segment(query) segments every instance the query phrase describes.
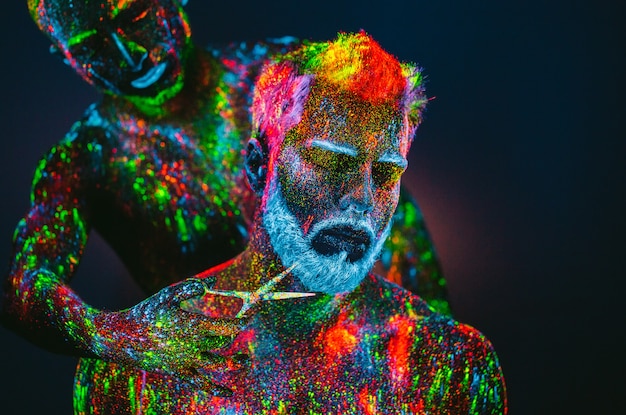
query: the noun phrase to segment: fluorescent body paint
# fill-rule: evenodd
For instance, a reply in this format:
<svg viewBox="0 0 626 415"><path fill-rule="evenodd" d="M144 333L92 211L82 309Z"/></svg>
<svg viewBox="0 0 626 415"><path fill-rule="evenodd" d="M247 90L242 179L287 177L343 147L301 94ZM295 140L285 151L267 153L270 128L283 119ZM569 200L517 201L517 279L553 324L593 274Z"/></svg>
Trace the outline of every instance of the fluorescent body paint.
<svg viewBox="0 0 626 415"><path fill-rule="evenodd" d="M191 393L189 402L177 401L169 388L173 386L177 393L191 389L219 395L228 392L213 382L193 376L197 364L210 374L242 366L235 354L215 358L208 364L201 358L222 343L214 338L229 337L241 329L234 321L218 321L178 314L177 300L197 294L197 281L178 282L237 254L245 246L256 200L242 180L242 145L251 132L248 116L254 78L271 54L291 48L290 44L235 45L221 50L198 50L191 44L189 27L178 2L132 1L112 2L106 16L86 11L90 1L75 3L71 11L62 0L28 1L32 14L75 71L106 94L101 101L89 108L64 139L44 156L35 173L30 209L16 230L5 313L10 316L10 327L45 348L84 357L77 372L75 407L88 413L113 413L131 408L148 412L156 405L165 405L164 413L204 410L213 398ZM69 286L84 251L90 231L98 231L126 265L133 278L150 297L133 308L116 312L97 310L84 303ZM393 253L391 262L409 282L421 276L427 280L439 269L432 254L427 264L418 261L421 253L432 250L417 210L409 229L421 232L420 251L413 250L415 242L397 234L406 244ZM292 371L294 377L276 384L276 393L260 397L266 408L293 408L293 399L277 390L303 391L315 408L322 408L318 393L298 389L296 380L310 373L306 371ZM131 89L132 81L147 75L127 72L147 51L153 68L166 61L169 69L158 76L145 78L141 88ZM272 340L258 344L253 340L261 331L243 332L237 341L248 341L247 353L265 353ZM125 19L153 27L139 32L139 39L124 38L121 22ZM93 33L93 19L110 19L114 32ZM352 347L351 334L337 336L337 349L347 353ZM381 336L376 330L362 334L374 348ZM445 303L445 292L436 288L423 293ZM169 39L164 48L154 44L160 35ZM99 49L89 43L99 38L107 46ZM305 82L293 87L303 93ZM408 258L419 258L402 269ZM307 318L306 325L314 322L314 313ZM271 397L281 396L275 406ZM260 383L272 380L258 376ZM366 352L359 362L367 360Z"/></svg>

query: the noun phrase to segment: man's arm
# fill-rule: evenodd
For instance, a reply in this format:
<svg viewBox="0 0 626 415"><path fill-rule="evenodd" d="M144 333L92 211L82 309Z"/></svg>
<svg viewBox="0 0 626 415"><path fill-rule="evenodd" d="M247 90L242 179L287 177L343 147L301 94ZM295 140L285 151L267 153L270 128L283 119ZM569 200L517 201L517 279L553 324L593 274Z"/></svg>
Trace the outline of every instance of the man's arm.
<svg viewBox="0 0 626 415"><path fill-rule="evenodd" d="M464 344L456 346L457 352L452 366L455 371L454 379L458 382L458 386L452 385L457 390L455 394L460 402L464 402L467 396L467 414L476 415L507 415L507 398L504 378L499 361L492 344L482 333L468 325L458 324L458 330L468 336Z"/></svg>
<svg viewBox="0 0 626 415"><path fill-rule="evenodd" d="M504 379L498 358L491 343L484 335L474 328L439 315L434 315L426 318L417 325L414 338L416 346L412 368L412 374L421 380L420 398L424 409L428 408L435 413L448 413L458 415L507 415L507 399Z"/></svg>
<svg viewBox="0 0 626 415"><path fill-rule="evenodd" d="M52 149L39 163L34 175L30 207L26 216L19 223L13 237L14 253L8 278L5 282L2 309L2 322L34 343L51 351L82 356L94 356L90 351L89 321L95 311L86 305L68 285L82 256L89 231L88 211L85 199L85 191L94 173L86 170L87 161L97 155L98 148L88 148L72 140L67 139Z"/></svg>
<svg viewBox="0 0 626 415"><path fill-rule="evenodd" d="M214 319L184 311L179 307L182 301L201 295L213 285L213 280L192 278L165 288L132 308L116 312L99 310L86 304L69 285L81 258L90 230L90 207L88 201L89 192L101 185L106 164L97 135L105 133L90 129L81 130L78 122L69 138L53 148L38 165L33 182L30 210L20 222L14 235L14 256L5 285L1 311L2 323L32 342L50 351L82 357L94 357L159 373L173 375L221 395L228 395L229 391L211 382L208 373L242 365L242 357L222 358L209 351L225 346L240 329L241 322L236 320ZM72 139L78 136L89 139Z"/></svg>

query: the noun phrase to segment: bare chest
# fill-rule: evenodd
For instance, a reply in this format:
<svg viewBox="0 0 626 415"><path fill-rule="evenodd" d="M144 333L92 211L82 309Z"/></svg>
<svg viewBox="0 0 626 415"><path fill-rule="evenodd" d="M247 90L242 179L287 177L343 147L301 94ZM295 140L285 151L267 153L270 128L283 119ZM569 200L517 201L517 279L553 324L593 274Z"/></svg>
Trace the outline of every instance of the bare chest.
<svg viewBox="0 0 626 415"><path fill-rule="evenodd" d="M391 377L385 342L379 338L354 331L341 324L315 334L312 339L303 333L302 338L289 345L281 344L262 333L244 332L237 340L239 347L246 347L251 356L252 364L249 372L219 380L233 389L234 395L228 399L214 398L211 408L215 408L215 413L251 414L338 413L356 414L367 413L371 409L381 410L396 406L398 395L394 392L398 385Z"/></svg>
<svg viewBox="0 0 626 415"><path fill-rule="evenodd" d="M226 134L226 121L207 121L178 124L150 124L136 120L125 122L119 121L107 126L107 141L103 144L102 161L102 180L96 185L92 200L94 226L118 253L136 278L150 279L152 275L164 275L164 280L155 285L152 281L142 284L156 287L173 282L225 260L239 252L246 239L247 224L245 204L252 199L241 174L241 146L238 133ZM222 128L220 136L210 136Z"/></svg>

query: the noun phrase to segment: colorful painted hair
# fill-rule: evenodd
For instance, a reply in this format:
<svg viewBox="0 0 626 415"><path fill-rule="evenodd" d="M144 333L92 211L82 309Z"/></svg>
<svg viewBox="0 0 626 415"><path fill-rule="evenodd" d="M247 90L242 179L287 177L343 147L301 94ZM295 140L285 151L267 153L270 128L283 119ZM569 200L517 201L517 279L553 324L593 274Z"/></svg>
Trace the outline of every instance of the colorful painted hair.
<svg viewBox="0 0 626 415"><path fill-rule="evenodd" d="M421 120L421 115L427 101L425 97L421 72L415 65L400 62L392 55L387 52L370 36L363 31L358 33L340 33L334 42L306 42L301 48L277 58L273 63L266 66L257 80L252 110L253 123L256 131L268 138L270 146L275 145L272 140L282 140L286 132L299 122L311 87L315 84L330 86L334 91L347 93L372 104L391 104L400 108L407 119L412 137Z"/></svg>
<svg viewBox="0 0 626 415"><path fill-rule="evenodd" d="M96 0L27 0L27 5L31 17L43 33L47 35L56 46L63 46L68 40L63 32L63 27L80 26L84 24L86 17L86 13L89 13L97 7ZM107 0L106 3L110 13L114 15L130 5L131 0ZM176 2L175 0L173 6L183 5L186 4L186 0ZM153 0L157 5L161 0ZM190 33L189 27L184 28Z"/></svg>

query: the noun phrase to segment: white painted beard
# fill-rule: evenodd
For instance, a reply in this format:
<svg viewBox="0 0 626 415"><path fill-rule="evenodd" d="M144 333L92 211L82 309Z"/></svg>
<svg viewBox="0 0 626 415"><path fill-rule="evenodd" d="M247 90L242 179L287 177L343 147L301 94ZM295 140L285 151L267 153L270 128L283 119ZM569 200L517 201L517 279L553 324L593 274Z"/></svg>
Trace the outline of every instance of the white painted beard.
<svg viewBox="0 0 626 415"><path fill-rule="evenodd" d="M349 292L355 289L372 268L390 232L391 222L386 226L380 237L376 238L371 226L363 220L357 220L349 218L336 218L324 220L314 225L305 237L295 217L289 210L283 196L280 184L277 180L273 186L268 186L271 190L267 198L263 213L263 225L269 236L272 247L286 269L296 264L292 272L309 291L331 294ZM371 242L364 254L359 260L352 262L348 260L348 253L344 251L331 255L324 255L316 251L312 246L312 241L319 232L336 226L348 226L357 230L367 233Z"/></svg>

